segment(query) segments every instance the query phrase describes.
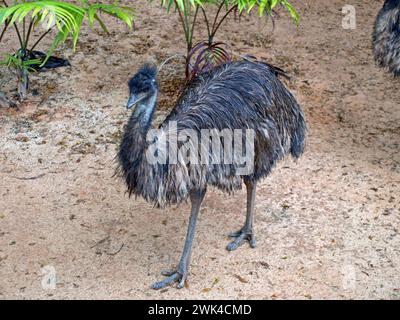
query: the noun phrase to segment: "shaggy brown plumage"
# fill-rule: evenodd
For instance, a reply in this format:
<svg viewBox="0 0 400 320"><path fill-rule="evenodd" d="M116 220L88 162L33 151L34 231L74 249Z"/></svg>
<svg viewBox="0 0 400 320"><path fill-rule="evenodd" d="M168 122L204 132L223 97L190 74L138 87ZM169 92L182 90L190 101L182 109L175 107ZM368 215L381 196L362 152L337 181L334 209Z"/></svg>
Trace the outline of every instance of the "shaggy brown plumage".
<svg viewBox="0 0 400 320"><path fill-rule="evenodd" d="M191 83L161 126L167 137L175 133L168 132L170 120L176 122L178 131L192 129L199 133L201 129L253 129L255 133L255 148L254 171L248 178L257 180L268 175L275 164L287 154L299 157L303 151L306 126L301 109L293 96L279 80L275 71L271 66L257 62L241 61L227 64L199 77ZM154 92L135 109L126 127L119 153L119 164L130 194L140 195L148 201L160 206L181 202L187 199L191 189L202 189L209 185L215 186L225 191L230 191L240 188L243 178L237 175L235 164L188 165L181 162L177 164L163 164L149 164L146 158L147 143L146 136L155 107L156 82L150 82L155 79L155 70L146 65L130 82L131 90L138 90L137 86L147 82L155 88Z"/></svg>
<svg viewBox="0 0 400 320"><path fill-rule="evenodd" d="M157 135L149 139L152 118L156 107L157 93L156 68L148 66L143 67L129 82L130 96L127 107L135 108L126 126L118 155L121 173L125 180L130 194L141 196L158 206L181 202L190 197L192 207L184 250L179 264L176 270L164 273L168 278L153 285L153 289L160 289L173 282L179 282L178 288L183 288L187 276L197 216L208 185L230 192L241 187L243 181L247 189L247 213L244 227L231 235L234 239L226 248L233 251L247 239L253 248L256 242L253 231L254 207L257 181L268 175L275 164L287 154L297 158L303 153L306 125L303 113L295 99L278 78L282 71L267 64L259 62L239 61L226 64L199 76L188 86L173 110L161 125ZM225 161L224 156L229 149L229 144L222 143L223 152L215 155L211 151L209 145L202 144L188 163L184 156L186 152L183 146L196 147L195 140L201 141L203 129L230 130L249 131L255 134L239 139L246 147L245 151L253 155L248 158L251 170L245 173L239 172L242 168L241 161ZM165 146L170 146L177 142L179 152L175 163L170 154L161 148L152 149L156 141L165 141ZM190 141L178 141L179 134L185 132L192 134ZM151 162L148 156L150 151L165 161ZM254 148L247 147L247 142L253 144ZM206 161L200 155L205 155ZM195 161L202 158L200 162Z"/></svg>
<svg viewBox="0 0 400 320"><path fill-rule="evenodd" d="M378 66L386 68L397 77L400 76L400 0L386 0L376 19L373 35L374 58Z"/></svg>

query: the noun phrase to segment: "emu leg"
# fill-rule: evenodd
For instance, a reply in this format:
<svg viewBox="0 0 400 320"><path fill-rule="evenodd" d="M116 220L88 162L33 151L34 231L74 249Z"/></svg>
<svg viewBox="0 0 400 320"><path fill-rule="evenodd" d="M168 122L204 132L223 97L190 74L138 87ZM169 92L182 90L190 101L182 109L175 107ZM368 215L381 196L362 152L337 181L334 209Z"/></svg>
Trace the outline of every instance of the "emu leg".
<svg viewBox="0 0 400 320"><path fill-rule="evenodd" d="M244 182L246 186L247 192L247 208L246 221L244 227L239 230L239 231L231 233L229 236L236 239L227 245L226 250L231 251L235 250L244 243L245 240L249 241L251 247L254 248L256 245L256 241L253 230L254 211L254 207L256 191L256 182L245 179Z"/></svg>
<svg viewBox="0 0 400 320"><path fill-rule="evenodd" d="M191 255L192 245L195 233L195 228L201 204L204 198L205 190L201 191L193 192L190 196L192 206L186 238L186 239L182 255L177 270L167 271L162 272L163 276L168 276L163 281L157 282L152 285L152 288L157 290L161 289L174 282L179 282L177 287L180 289L184 287L186 279L187 278Z"/></svg>

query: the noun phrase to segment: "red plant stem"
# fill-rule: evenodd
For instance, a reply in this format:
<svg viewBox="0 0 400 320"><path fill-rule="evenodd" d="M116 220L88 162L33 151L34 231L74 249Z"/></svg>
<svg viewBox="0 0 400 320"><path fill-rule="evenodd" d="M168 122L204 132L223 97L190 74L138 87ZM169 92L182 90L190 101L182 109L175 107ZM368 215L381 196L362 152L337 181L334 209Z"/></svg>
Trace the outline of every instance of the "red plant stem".
<svg viewBox="0 0 400 320"><path fill-rule="evenodd" d="M197 4L196 9L192 23L192 27L189 35L188 52L192 49L192 43L194 30L197 17L199 8L199 4L198 6Z"/></svg>
<svg viewBox="0 0 400 320"><path fill-rule="evenodd" d="M25 40L24 47L25 51L27 49L30 36L33 26L34 22L35 19L33 18L32 17L29 25L27 34Z"/></svg>
<svg viewBox="0 0 400 320"><path fill-rule="evenodd" d="M23 29L23 39L25 45L26 42L26 19L24 16L22 25Z"/></svg>
<svg viewBox="0 0 400 320"><path fill-rule="evenodd" d="M53 30L54 26L53 27L49 29L43 34L42 35L35 43L30 50L31 51L33 51L38 44L39 44L41 40Z"/></svg>
<svg viewBox="0 0 400 320"><path fill-rule="evenodd" d="M188 40L188 32L186 28L185 21L184 19L180 8L176 1L177 0L174 0L176 8L177 8L180 18L182 26L184 30L186 40Z"/></svg>
<svg viewBox="0 0 400 320"><path fill-rule="evenodd" d="M234 5L234 6L230 8L219 22L217 26L213 29L211 36L211 43L213 39L213 38L215 35L215 34L221 25L222 23L226 18L237 6L238 5Z"/></svg>
<svg viewBox="0 0 400 320"><path fill-rule="evenodd" d="M217 20L221 10L225 3L225 1L223 0L222 1L219 7L215 17L214 20L212 27L212 29L213 31L216 24Z"/></svg>
<svg viewBox="0 0 400 320"><path fill-rule="evenodd" d="M9 20L5 22L5 26L0 36L0 43L5 33L8 28L9 24Z"/></svg>
<svg viewBox="0 0 400 320"><path fill-rule="evenodd" d="M207 28L208 37L210 40L211 34L209 23L205 10L204 10L202 6L201 9L203 13Z"/></svg>

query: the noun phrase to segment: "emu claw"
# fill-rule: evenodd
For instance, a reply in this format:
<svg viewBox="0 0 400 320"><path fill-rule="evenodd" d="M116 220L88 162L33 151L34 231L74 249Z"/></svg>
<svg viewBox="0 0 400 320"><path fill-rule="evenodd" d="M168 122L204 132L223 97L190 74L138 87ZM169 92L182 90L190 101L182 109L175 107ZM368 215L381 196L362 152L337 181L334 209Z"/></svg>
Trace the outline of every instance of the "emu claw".
<svg viewBox="0 0 400 320"><path fill-rule="evenodd" d="M185 285L186 280L187 276L187 273L180 273L179 271L173 270L167 270L162 272L162 275L168 277L161 281L155 283L150 287L153 289L157 290L162 289L169 285L170 285L175 282L178 282L177 289L182 289Z"/></svg>
<svg viewBox="0 0 400 320"><path fill-rule="evenodd" d="M233 238L235 238L235 240L228 244L226 248L229 252L235 250L244 243L244 241L248 240L251 248L255 248L256 246L256 240L252 230L247 230L243 228L242 229L236 232L231 233L229 236Z"/></svg>

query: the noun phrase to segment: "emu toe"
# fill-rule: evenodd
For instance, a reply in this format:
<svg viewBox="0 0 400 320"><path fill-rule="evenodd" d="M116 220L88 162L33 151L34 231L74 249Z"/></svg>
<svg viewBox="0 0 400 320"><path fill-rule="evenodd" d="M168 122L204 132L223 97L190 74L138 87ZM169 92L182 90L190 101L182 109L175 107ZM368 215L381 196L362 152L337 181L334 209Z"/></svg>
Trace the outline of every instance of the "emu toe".
<svg viewBox="0 0 400 320"><path fill-rule="evenodd" d="M236 232L231 233L229 236L234 239L232 242L228 244L226 248L228 251L232 251L237 249L240 246L246 241L248 241L250 245L251 249L256 247L256 241L255 236L252 230L247 230L249 229L242 228L242 229Z"/></svg>
<svg viewBox="0 0 400 320"><path fill-rule="evenodd" d="M151 287L152 289L159 290L164 288L176 282L178 282L177 289L182 289L185 285L185 284L187 277L187 272L182 273L178 271L174 270L167 270L162 272L162 275L168 277L161 281L154 283Z"/></svg>

